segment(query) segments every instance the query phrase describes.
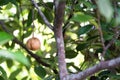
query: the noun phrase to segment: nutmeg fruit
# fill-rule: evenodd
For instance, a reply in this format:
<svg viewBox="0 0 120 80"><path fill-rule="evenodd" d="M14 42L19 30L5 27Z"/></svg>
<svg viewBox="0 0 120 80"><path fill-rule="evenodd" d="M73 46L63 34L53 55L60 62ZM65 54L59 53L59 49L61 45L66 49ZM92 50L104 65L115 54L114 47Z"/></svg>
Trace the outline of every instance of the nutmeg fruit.
<svg viewBox="0 0 120 80"><path fill-rule="evenodd" d="M27 41L26 47L31 50L35 50L33 51L40 49L40 46L41 44L39 39L35 37L31 38Z"/></svg>

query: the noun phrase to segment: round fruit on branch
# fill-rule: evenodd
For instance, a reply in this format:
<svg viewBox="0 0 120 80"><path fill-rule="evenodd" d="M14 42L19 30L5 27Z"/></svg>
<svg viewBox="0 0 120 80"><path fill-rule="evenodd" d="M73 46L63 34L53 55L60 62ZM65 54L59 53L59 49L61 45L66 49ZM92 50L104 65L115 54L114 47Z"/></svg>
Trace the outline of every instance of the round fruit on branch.
<svg viewBox="0 0 120 80"><path fill-rule="evenodd" d="M39 39L35 37L33 37L28 40L26 45L28 49L36 51L35 50L41 49L40 48L40 46L41 44Z"/></svg>

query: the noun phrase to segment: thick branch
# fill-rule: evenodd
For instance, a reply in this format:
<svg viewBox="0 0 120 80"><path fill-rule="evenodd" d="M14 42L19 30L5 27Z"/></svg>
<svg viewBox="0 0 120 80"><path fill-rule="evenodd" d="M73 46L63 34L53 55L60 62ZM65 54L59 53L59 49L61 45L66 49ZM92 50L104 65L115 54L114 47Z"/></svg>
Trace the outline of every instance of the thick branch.
<svg viewBox="0 0 120 80"><path fill-rule="evenodd" d="M39 8L39 7L35 1L33 0L31 0L31 1L38 11L39 15L40 15L47 26L52 30L53 30L53 27L48 20L43 13Z"/></svg>
<svg viewBox="0 0 120 80"><path fill-rule="evenodd" d="M106 69L112 68L115 67L120 66L120 57L118 57L118 58L107 61L100 62L100 63L92 67L87 69L84 71L80 72L76 74L71 74L64 78L64 80L82 80L91 75L101 70Z"/></svg>
<svg viewBox="0 0 120 80"><path fill-rule="evenodd" d="M64 0L54 0L55 4L55 15L54 28L55 40L56 38L57 46L58 58L59 70L60 80L63 80L63 76L64 78L67 74L67 68L66 67L65 56L64 43L62 31L62 26L64 14L65 2Z"/></svg>

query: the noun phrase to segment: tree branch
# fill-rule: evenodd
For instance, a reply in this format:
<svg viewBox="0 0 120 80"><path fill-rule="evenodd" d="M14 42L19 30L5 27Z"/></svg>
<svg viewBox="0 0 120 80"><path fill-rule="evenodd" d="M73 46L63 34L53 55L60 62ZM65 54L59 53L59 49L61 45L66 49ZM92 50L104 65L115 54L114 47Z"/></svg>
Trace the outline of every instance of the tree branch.
<svg viewBox="0 0 120 80"><path fill-rule="evenodd" d="M32 3L38 11L39 15L40 15L47 26L53 31L53 27L47 19L45 15L43 13L39 8L38 4L33 0L31 0Z"/></svg>
<svg viewBox="0 0 120 80"><path fill-rule="evenodd" d="M66 78L65 76L63 80L82 80L91 75L101 70L106 69L112 68L115 67L120 66L120 57L118 57L118 58L107 61L103 61L98 64L97 64L94 66L85 70L85 71L80 72L76 74L71 74L66 76Z"/></svg>
<svg viewBox="0 0 120 80"><path fill-rule="evenodd" d="M104 55L108 49L116 40L116 38L117 40L120 34L120 32L118 28L116 28L115 31L115 33L112 40L106 45L104 50L103 53Z"/></svg>
<svg viewBox="0 0 120 80"><path fill-rule="evenodd" d="M14 37L13 41L18 44L24 49L26 50L29 55L35 59L38 63L43 65L44 66L51 68L51 65L46 63L45 62L41 60L41 57L37 55L32 52L20 41L15 37ZM12 33L8 30L3 21L0 21L0 24L3 30L8 33L10 34ZM53 69L54 73L57 74L58 73L56 69Z"/></svg>
<svg viewBox="0 0 120 80"><path fill-rule="evenodd" d="M64 43L62 30L62 26L64 14L65 4L65 0L54 0L55 6L55 13L54 28L54 32L57 45L58 60L59 68L59 72L60 80L63 80L63 76L64 78L67 74L67 71L65 59L65 54Z"/></svg>
<svg viewBox="0 0 120 80"><path fill-rule="evenodd" d="M104 50L105 49L105 45L104 42L105 42L103 37L103 33L101 27L100 18L100 14L98 10L96 10L97 16L98 27L98 31L99 31L101 41L103 49ZM104 55L104 54L103 53L103 55Z"/></svg>

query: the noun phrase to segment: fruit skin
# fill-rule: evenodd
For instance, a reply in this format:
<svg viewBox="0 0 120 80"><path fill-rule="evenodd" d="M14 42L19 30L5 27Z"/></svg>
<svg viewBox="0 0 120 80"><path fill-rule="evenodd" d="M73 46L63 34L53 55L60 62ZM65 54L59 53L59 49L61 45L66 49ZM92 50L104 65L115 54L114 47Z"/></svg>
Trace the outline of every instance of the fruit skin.
<svg viewBox="0 0 120 80"><path fill-rule="evenodd" d="M26 47L29 49L34 51L40 49L40 46L41 44L39 39L35 37L31 38L27 41Z"/></svg>

